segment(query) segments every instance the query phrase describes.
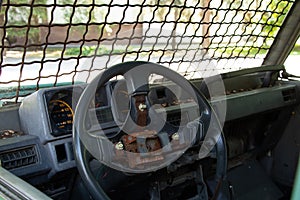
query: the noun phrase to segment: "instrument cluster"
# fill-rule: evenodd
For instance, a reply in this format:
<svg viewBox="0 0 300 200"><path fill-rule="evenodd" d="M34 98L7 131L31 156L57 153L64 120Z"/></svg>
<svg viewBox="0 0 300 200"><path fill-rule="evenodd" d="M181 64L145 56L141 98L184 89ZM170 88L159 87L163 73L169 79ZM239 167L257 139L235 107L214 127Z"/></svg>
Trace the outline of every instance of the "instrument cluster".
<svg viewBox="0 0 300 200"><path fill-rule="evenodd" d="M80 93L76 91L71 88L63 88L65 89L57 90L52 90L45 93L45 97L47 108L49 121L51 130L51 134L54 136L59 136L72 133L73 120L75 108L75 106L79 98L80 94Z"/></svg>
<svg viewBox="0 0 300 200"><path fill-rule="evenodd" d="M69 87L65 87L48 90L44 94L45 104L48 121L50 129L50 134L55 137L72 134L73 120L76 106L83 91L85 86L73 86ZM112 115L110 101L109 87L107 86L111 83L102 87L97 88L94 99L90 103L92 111L93 109L96 113L98 121L101 124L111 122L114 120Z"/></svg>
<svg viewBox="0 0 300 200"><path fill-rule="evenodd" d="M66 87L56 88L45 91L44 95L46 112L50 129L50 134L55 137L72 134L73 120L76 106L85 86L72 86L70 87ZM96 89L95 96L90 103L90 111L95 113L97 118L97 122L105 127L115 126L115 122L120 123L124 123L128 115L129 109L129 96L127 90L126 84L124 80L119 80L117 81L110 81L105 85ZM157 88L157 86L150 89L148 96L152 105L158 104L164 107L172 106L179 104L178 100L172 92L167 88L162 86Z"/></svg>

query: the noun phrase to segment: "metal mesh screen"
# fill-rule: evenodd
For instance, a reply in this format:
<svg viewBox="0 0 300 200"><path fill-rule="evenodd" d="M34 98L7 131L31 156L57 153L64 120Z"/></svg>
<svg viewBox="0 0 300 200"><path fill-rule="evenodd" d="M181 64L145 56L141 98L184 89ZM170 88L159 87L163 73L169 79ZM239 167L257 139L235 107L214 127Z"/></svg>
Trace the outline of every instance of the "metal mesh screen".
<svg viewBox="0 0 300 200"><path fill-rule="evenodd" d="M73 84L77 81L89 81L92 77L91 72L103 70L117 62L137 60L145 60L160 63L177 71L189 79L210 76L214 74L250 67L255 67L261 64L283 21L285 16L295 0L226 0L222 1L214 0L137 0L129 1L117 0L113 1L93 0L4 0L1 7L0 18L0 45L1 51L0 64L2 71L0 78L1 87L5 86L9 94L6 99L14 98L17 102L20 97L25 96L33 90L37 90L47 83L47 86L56 86L63 82L69 82ZM24 87L31 90L23 92Z"/></svg>

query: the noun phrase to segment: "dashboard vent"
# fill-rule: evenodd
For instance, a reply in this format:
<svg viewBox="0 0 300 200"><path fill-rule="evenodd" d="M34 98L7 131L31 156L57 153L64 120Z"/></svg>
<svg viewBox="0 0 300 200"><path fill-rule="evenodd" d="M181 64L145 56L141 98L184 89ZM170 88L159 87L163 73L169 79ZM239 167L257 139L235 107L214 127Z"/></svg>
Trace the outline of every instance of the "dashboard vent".
<svg viewBox="0 0 300 200"><path fill-rule="evenodd" d="M293 88L291 89L283 90L282 92L283 100L286 102L288 102L296 100L296 93L295 88Z"/></svg>
<svg viewBox="0 0 300 200"><path fill-rule="evenodd" d="M0 158L2 166L3 167L8 170L22 167L38 163L38 155L35 146L27 146L29 147L25 147L18 149L16 149L0 153Z"/></svg>

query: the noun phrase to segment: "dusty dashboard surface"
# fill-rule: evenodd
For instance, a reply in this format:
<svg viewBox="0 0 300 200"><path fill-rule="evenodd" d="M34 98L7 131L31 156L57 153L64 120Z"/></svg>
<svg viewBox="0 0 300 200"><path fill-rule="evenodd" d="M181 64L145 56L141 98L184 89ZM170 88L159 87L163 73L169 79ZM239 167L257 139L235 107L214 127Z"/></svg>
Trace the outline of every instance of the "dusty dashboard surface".
<svg viewBox="0 0 300 200"><path fill-rule="evenodd" d="M22 138L34 138L32 143L45 146L48 156L51 161L53 173L75 166L72 145L72 126L76 103L85 87L85 85L66 86L46 89L42 89L25 98L19 109L20 122L22 131L18 132L11 132L12 136L21 136L16 138L22 141ZM293 104L296 102L296 89L294 85L288 84L281 84L270 88L260 88L249 91L245 91L233 94L227 96L227 101L228 107L227 120L232 120L253 114L263 112L267 110L274 109ZM123 123L128 113L128 96L125 84L117 84L116 80L108 83L105 87L98 88L95 94L94 106L91 110L96 111L97 119L102 128L106 130L107 136L112 135L117 131L117 123ZM169 90L163 87L153 87L149 94L153 104L158 104L169 110L167 120L175 125L187 119L180 119L180 115L176 112L176 106L181 103L189 101L187 100L181 102L172 95ZM114 113L111 108L112 103L122 112ZM10 131L3 131L2 136L9 137ZM215 98L212 103L217 103L225 98ZM247 105L253 109L243 109Z"/></svg>
<svg viewBox="0 0 300 200"><path fill-rule="evenodd" d="M50 173L54 174L63 170L75 167L75 163L73 154L72 137L72 131L73 119L76 106L81 94L85 88L85 84L81 85L58 87L46 89L42 89L30 95L24 99L19 109L19 113L21 128L27 137L34 137L36 144L43 147L38 154L42 157L50 160L43 163L48 165ZM129 110L129 101L125 82L121 80L119 81L110 81L103 87L98 88L95 92L95 97L91 105L90 112L96 113L96 120L92 123L100 124L108 139L118 132L118 125L125 121ZM182 121L188 122L187 115L182 115L187 119L181 119L180 114L180 104L184 103L188 105L189 99L181 100L176 99L172 93L166 88L162 86L158 87L154 86L149 93L149 97L153 105L159 105L158 113L162 107L168 109L167 121L178 127ZM114 108L121 112L115 112L112 108L112 103Z"/></svg>
<svg viewBox="0 0 300 200"><path fill-rule="evenodd" d="M0 140L0 158L4 167L19 176L26 177L33 177L47 175L49 178L61 172L76 168L73 152L72 135L73 119L76 105L86 85L82 85L66 86L42 89L32 94L25 98L19 108L14 110L18 115L20 123L19 131L2 131L3 139ZM236 131L239 126L253 128L251 125L255 117L264 119L268 116L267 124L279 111L291 106L296 105L298 101L298 90L299 86L294 82L277 81L275 85L271 87L260 87L261 74L253 75L252 73L249 79L254 79L254 87L243 90L229 87L234 80L225 81L228 89L232 91L230 94L211 99L211 104L215 105L226 100L228 109L224 130L226 137L228 146L229 160L235 160L246 151L252 151L244 146L248 141L244 141L246 137L243 136L249 132L241 133ZM109 81L104 87L97 88L95 92L95 96L88 111L96 114L96 120L92 123L99 124L108 138L115 136L119 129L118 125L125 121L129 111L129 102L127 90L124 80ZM187 111L193 107L189 99L177 99L170 90L162 85L153 84L148 95L153 105L158 105L157 112L163 109L167 111L167 116L166 120L174 126L179 126L182 121L184 123L189 121L189 114L181 115L186 106ZM246 75L238 87L250 86ZM201 84L200 79L192 82L198 89ZM237 165L241 162L230 161L230 168ZM113 112L112 105L122 112ZM251 146L256 148L258 144L254 144ZM234 124L237 120L241 124ZM260 137L259 134L254 137ZM241 144L236 141L242 142Z"/></svg>

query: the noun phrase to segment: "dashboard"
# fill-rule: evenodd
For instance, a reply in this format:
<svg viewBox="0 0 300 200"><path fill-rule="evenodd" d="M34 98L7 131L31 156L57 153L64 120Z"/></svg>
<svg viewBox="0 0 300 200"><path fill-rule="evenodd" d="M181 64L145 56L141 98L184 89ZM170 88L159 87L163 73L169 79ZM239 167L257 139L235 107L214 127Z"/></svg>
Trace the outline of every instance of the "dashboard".
<svg viewBox="0 0 300 200"><path fill-rule="evenodd" d="M41 89L24 98L20 106L12 110L3 110L0 115L4 119L6 115L12 117L19 119L16 127L20 131L9 134L12 136L3 136L4 139L0 139L0 158L3 166L19 176L33 177L44 175L48 178L65 171L73 169L76 167L73 150L72 137L72 131L73 119L77 104L87 84L80 84L71 86L63 86L52 88ZM298 104L298 90L299 86L297 82L289 82L279 81L279 83L271 87L265 88L255 88L244 90L234 88L230 88L232 92L226 96L222 96L211 99L210 101L213 106L226 101L227 105L226 123L230 124L231 121L240 120L261 113L267 113L272 110L282 109L288 106L292 106ZM113 136L119 129L118 124L125 121L129 111L129 99L126 86L124 80L112 80L102 87L97 88L94 99L90 103L90 111L96 113L96 119L106 133L108 137ZM148 96L152 104L159 105L158 111L161 109L167 111L167 121L178 127L181 121L189 121L188 114L183 119L178 113L179 109L184 107L183 104L188 106L190 101L188 98L179 99L169 90L175 86L165 87L153 84ZM201 80L196 80L192 83L198 88L200 88ZM229 148L230 157L234 157L237 151ZM227 138L229 144L236 140L237 133L234 139ZM120 112L116 112L111 107L115 107ZM249 80L243 78L248 82L244 84L249 86ZM245 87L240 82L239 87ZM13 126L10 121L7 125ZM259 81L254 81L253 86ZM241 92L233 92L238 89ZM230 128L225 126L225 130ZM6 126L2 123L1 127ZM243 123L247 124L247 120Z"/></svg>
<svg viewBox="0 0 300 200"><path fill-rule="evenodd" d="M53 161L56 164L54 169L61 170L75 165L72 153L72 147L71 140L73 119L76 105L86 85L82 84L83 85L67 86L40 90L25 98L19 109L19 113L21 120L21 127L24 132L38 137L43 145L47 146ZM259 90L245 91L242 95L239 93L228 96L226 100L229 108L227 115L227 120L232 120L258 112L262 112L266 109L271 109L292 103L296 100L295 92L295 86L287 85L282 85L269 88L263 88ZM94 100L90 110L95 111L97 119L103 129L106 129L108 135L115 132L117 128L116 123L120 123L124 122L129 110L129 100L125 81L120 80L118 81L110 81L104 86L97 89ZM187 102L187 99L177 99L167 87L158 86L152 88L149 93L149 98L152 104L159 104L161 107L169 109L167 120L176 125L183 120L176 113L176 106L182 102ZM217 104L225 100L222 96L211 101L212 104ZM247 111L238 107L238 105L247 105L252 108ZM115 112L112 108L112 103L114 106L120 112ZM282 98L286 94L292 96ZM269 96L277 97L270 100ZM264 102L268 104L267 108Z"/></svg>
<svg viewBox="0 0 300 200"><path fill-rule="evenodd" d="M62 171L75 167L75 162L73 153L72 136L72 132L73 120L77 104L87 84L80 84L71 86L63 86L51 88L41 89L26 97L22 102L19 108L18 113L20 120L20 128L27 136L29 135L37 140L39 144L42 148L35 147L37 155L42 155L48 162L38 163L50 170L50 176ZM97 88L93 99L90 103L89 112L97 114L95 119L92 123L100 124L105 133L108 138L114 137L119 130L119 125L125 121L129 111L129 98L125 81L123 80L115 80L109 81L106 85ZM171 90L178 90L174 85L165 87L161 85L159 87L157 84L150 87L150 91L148 96L152 104L158 112L167 111L166 120L175 126L179 126L181 122L188 122L189 114L180 115L182 107L179 105L183 103L190 105L191 103L182 92L179 100ZM188 113L188 106L186 106L184 112ZM174 93L181 93L177 91Z"/></svg>
<svg viewBox="0 0 300 200"><path fill-rule="evenodd" d="M77 104L82 93L86 86L85 84L70 86L64 86L53 88L42 89L30 95L24 99L19 109L19 113L21 128L26 134L40 141L42 148L39 154L45 154L50 162L46 163L51 171L50 174L55 174L60 171L75 167L75 162L73 154L72 137L72 131L73 119ZM101 124L101 128L105 131L106 136L111 137L119 130L118 124L123 123L128 115L129 109L129 98L127 92L127 88L124 80L109 81L105 86L96 88L95 96L93 100L90 104L89 112L96 113L96 123ZM167 121L178 127L181 121L189 122L185 114L186 119L181 119L178 109L180 109L178 102L187 102L183 99L177 99L168 88L163 86L157 87L155 86L150 88L149 97L153 105L159 105L157 110L164 108L168 110Z"/></svg>

